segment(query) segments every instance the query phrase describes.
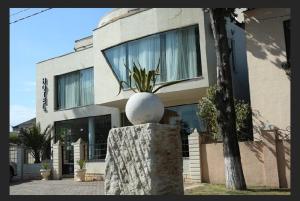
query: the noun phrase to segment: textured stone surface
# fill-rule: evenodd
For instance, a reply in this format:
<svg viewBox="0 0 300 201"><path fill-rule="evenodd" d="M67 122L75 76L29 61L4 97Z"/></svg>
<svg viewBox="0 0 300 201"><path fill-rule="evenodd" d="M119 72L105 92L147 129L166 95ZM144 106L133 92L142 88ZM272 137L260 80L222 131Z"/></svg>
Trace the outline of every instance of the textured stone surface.
<svg viewBox="0 0 300 201"><path fill-rule="evenodd" d="M174 194L183 194L183 182L182 171L183 173L181 150L181 142L179 130L176 126L171 126L171 125L148 123L150 124L144 124L126 127L116 128L111 129L107 141L107 150L105 176L105 193L109 195L151 195Z"/></svg>

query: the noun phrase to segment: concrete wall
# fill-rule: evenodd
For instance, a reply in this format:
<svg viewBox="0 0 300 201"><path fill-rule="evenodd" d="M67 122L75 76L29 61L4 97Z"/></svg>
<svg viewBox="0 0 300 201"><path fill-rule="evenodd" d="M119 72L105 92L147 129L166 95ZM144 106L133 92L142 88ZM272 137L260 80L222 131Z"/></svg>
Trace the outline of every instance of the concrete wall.
<svg viewBox="0 0 300 201"><path fill-rule="evenodd" d="M284 135L290 135L290 81L285 72L281 67L281 63L286 62L286 51L283 24L284 20L290 19L290 9L286 8L262 8L258 9L255 9L245 12L245 23L247 51L247 57L249 72L249 77L251 101L251 105L254 113L253 117L254 131L255 137L259 139L260 129L270 125L272 125L280 129Z"/></svg>
<svg viewBox="0 0 300 201"><path fill-rule="evenodd" d="M243 170L247 186L265 186L277 188L279 187L284 188L290 188L290 140L281 140L271 137L266 134L262 141L257 141L239 142L240 151ZM224 162L223 151L223 143L214 143L212 144L201 144L200 149L198 152L200 156L201 165L199 169L199 174L201 177L201 182L217 184L224 184L225 182Z"/></svg>

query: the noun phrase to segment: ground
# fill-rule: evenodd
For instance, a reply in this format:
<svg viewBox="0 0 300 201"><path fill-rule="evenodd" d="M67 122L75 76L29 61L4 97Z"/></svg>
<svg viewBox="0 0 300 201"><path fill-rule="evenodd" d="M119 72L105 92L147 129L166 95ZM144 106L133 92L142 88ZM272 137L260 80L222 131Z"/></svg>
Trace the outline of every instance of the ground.
<svg viewBox="0 0 300 201"><path fill-rule="evenodd" d="M206 184L200 184L197 186L191 186L187 189L185 191L185 195L290 195L290 190L288 189L273 189L261 187L248 187L248 190L244 191L231 191L226 189L224 185Z"/></svg>
<svg viewBox="0 0 300 201"><path fill-rule="evenodd" d="M15 181L10 184L10 195L104 195L104 185L103 181L83 182L77 182L72 178L67 178L69 179L41 181L43 180L35 180L19 182Z"/></svg>
<svg viewBox="0 0 300 201"><path fill-rule="evenodd" d="M10 183L10 195L104 195L104 181L81 182L77 182L72 178L65 178L61 180L51 180L45 181L39 180L21 181L23 182L14 181ZM261 187L248 187L248 191L228 191L224 185L203 184L199 184L185 183L185 195L290 195L290 189L269 189Z"/></svg>

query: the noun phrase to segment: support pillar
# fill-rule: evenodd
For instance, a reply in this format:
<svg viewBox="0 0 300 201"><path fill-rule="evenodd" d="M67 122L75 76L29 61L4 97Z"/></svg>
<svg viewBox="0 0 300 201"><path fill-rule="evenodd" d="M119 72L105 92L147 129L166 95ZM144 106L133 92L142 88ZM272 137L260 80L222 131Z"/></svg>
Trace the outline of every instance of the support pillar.
<svg viewBox="0 0 300 201"><path fill-rule="evenodd" d="M194 129L193 133L192 133L188 136L189 148L189 159L190 165L189 163L190 175L191 179L193 183L200 183L202 182L201 169L201 137L197 131L197 129Z"/></svg>
<svg viewBox="0 0 300 201"><path fill-rule="evenodd" d="M93 159L94 158L94 154L95 140L95 134L94 121L94 117L89 117L88 122L88 128L89 132L88 136L89 140L88 148L89 150L89 159Z"/></svg>
<svg viewBox="0 0 300 201"><path fill-rule="evenodd" d="M80 138L74 143L72 143L73 148L74 147L73 151L74 149L74 172L77 169L79 169L79 165L77 163L78 160L83 160L85 159L84 156L85 149L84 148L86 143Z"/></svg>
<svg viewBox="0 0 300 201"><path fill-rule="evenodd" d="M60 141L59 140L54 144L53 145L53 169L52 174L53 172L53 179L58 180L62 178L62 145Z"/></svg>
<svg viewBox="0 0 300 201"><path fill-rule="evenodd" d="M23 174L24 158L24 147L22 146L17 146L17 175L18 179L22 179L21 180L23 179Z"/></svg>

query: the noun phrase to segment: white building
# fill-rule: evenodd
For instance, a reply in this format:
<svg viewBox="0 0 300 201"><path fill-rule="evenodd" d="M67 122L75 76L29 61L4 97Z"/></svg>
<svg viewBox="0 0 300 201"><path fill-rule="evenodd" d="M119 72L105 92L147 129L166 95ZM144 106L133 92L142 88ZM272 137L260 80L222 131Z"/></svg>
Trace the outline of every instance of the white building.
<svg viewBox="0 0 300 201"><path fill-rule="evenodd" d="M216 60L214 44L208 13L204 13L201 8L154 8L150 9L134 8L125 8L114 10L101 19L98 26L91 36L75 41L75 51L37 63L36 90L37 103L36 108L37 120L43 129L48 125L54 125L53 133L55 137L53 143L60 138L63 142L63 174L72 174L74 164L72 143L81 137L88 144L87 155L88 160L87 165L88 172L104 174L104 161L106 153L106 139L110 128L129 125L124 112L126 102L133 92L124 88L118 96L118 79L126 80L128 73L123 63L127 63L130 67L133 61L138 61L143 66L148 68L155 67L160 58L160 82L166 82L183 79L190 80L164 88L157 93L165 105L165 112L162 123L181 124L184 157L188 157L188 150L187 135L196 127L200 133L206 130L197 115L197 104L200 98L206 95L206 88L216 83ZM232 70L235 97L249 99L249 91L244 29L232 24L228 24L228 34L233 51L232 57L234 69ZM189 167L186 162L184 168Z"/></svg>

